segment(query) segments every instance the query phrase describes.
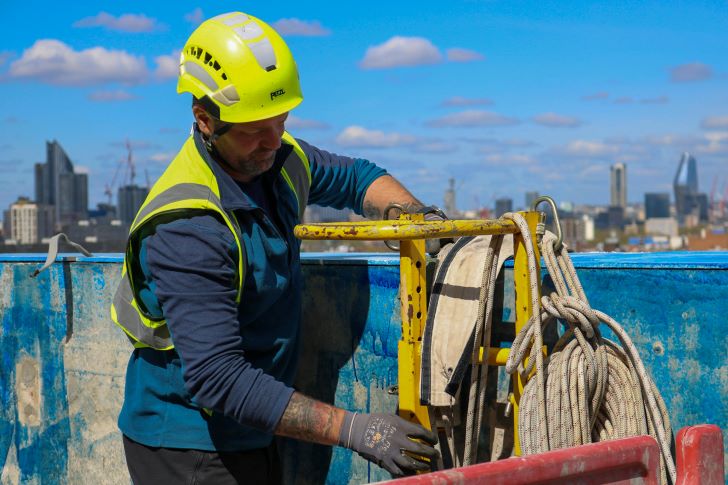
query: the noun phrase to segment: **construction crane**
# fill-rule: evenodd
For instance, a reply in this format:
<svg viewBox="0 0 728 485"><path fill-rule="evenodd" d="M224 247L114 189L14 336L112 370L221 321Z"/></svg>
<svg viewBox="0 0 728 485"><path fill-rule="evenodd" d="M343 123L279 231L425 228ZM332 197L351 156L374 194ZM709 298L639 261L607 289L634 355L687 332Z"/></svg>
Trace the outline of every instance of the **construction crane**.
<svg viewBox="0 0 728 485"><path fill-rule="evenodd" d="M136 173L133 157L132 147L129 139L126 139L125 144L127 151L127 155L126 159L120 159L117 164L114 174L110 183L105 184L104 194L108 199L108 204L112 206L114 191L119 173L122 166L126 168L124 180L124 184L132 185L133 184Z"/></svg>
<svg viewBox="0 0 728 485"><path fill-rule="evenodd" d="M718 217L717 212L718 208L716 204L715 195L718 182L718 175L714 175L713 181L710 194L709 203L709 218L711 223L715 222L715 219Z"/></svg>

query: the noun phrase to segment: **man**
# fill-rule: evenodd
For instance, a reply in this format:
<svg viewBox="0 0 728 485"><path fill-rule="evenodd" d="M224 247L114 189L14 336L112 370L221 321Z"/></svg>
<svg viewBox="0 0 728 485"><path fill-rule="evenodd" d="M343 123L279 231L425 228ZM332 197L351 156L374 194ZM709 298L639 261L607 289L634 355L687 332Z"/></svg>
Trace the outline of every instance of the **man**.
<svg viewBox="0 0 728 485"><path fill-rule="evenodd" d="M131 227L125 258L123 276L112 307L112 319L123 328L136 347L128 363L125 399L119 419L130 474L135 483L278 483L281 479L272 435L286 436L322 444L346 446L398 476L429 468L428 461L436 458L434 433L393 415L352 413L314 400L292 389L300 338L301 289L300 244L292 234L308 202L340 208L345 207L378 219L387 205L395 202L414 210L423 207L400 183L369 161L333 155L290 136L284 128L288 112L302 101L296 66L287 45L271 27L257 18L233 11L202 23L189 38L181 55L178 91L193 94L194 132L153 188Z"/></svg>

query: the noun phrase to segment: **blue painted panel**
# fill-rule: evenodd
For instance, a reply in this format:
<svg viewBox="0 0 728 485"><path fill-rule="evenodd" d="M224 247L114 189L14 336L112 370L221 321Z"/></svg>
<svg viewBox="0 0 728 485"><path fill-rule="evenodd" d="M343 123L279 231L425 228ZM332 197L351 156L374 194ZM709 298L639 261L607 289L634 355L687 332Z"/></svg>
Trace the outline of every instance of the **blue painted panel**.
<svg viewBox="0 0 728 485"><path fill-rule="evenodd" d="M0 370L0 391L2 395L2 417L0 437L0 464L7 479L26 482L56 475L67 468L67 447L70 435L67 398L62 349L59 344L65 333L66 321L62 295L63 285L58 272L43 273L32 285L26 283L35 265L17 264L12 266L0 265L0 280L2 284L2 330L0 340L3 358Z"/></svg>

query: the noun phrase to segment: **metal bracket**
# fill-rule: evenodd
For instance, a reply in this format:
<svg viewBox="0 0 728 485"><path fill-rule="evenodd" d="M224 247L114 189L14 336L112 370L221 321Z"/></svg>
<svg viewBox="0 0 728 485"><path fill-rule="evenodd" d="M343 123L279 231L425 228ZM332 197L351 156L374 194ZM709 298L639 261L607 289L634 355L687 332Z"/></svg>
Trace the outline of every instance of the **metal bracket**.
<svg viewBox="0 0 728 485"><path fill-rule="evenodd" d="M556 205L554 199L549 196L538 196L532 203L531 206L531 211L537 211L537 206L543 202L547 202L551 207L554 220L554 224L557 234L557 240L555 244L554 249L558 252L562 248L563 244L563 235L561 226Z"/></svg>

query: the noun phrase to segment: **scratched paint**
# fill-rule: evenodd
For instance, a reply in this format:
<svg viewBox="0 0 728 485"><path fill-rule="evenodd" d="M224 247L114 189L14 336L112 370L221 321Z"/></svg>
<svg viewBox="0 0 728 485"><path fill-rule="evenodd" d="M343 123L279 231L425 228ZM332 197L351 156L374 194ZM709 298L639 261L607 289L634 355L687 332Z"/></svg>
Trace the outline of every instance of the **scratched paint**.
<svg viewBox="0 0 728 485"><path fill-rule="evenodd" d="M65 334L65 307L58 294L62 284L56 271L43 273L32 284L28 284L30 273L37 265L18 263L10 266L2 265L2 281L4 285L11 284L12 288L3 287L1 291L11 293L0 308L3 331L0 340L4 363L0 371L0 381L4 382L2 393L2 433L0 437L0 463L3 483L69 483L65 474L68 461L67 448L70 436L66 387L62 351L58 343L58 336Z"/></svg>
<svg viewBox="0 0 728 485"><path fill-rule="evenodd" d="M130 347L124 336L109 320L108 307L120 275L120 256L92 258L70 264L70 280L64 277L62 264L55 264L35 280L28 275L42 263L43 257L0 257L0 483L87 484L128 482L116 419L123 397L124 375ZM714 253L699 259L674 252L674 257L637 257L633 255L572 256L592 306L611 315L627 329L667 403L674 429L698 423L714 423L721 427L728 441L728 370L728 334L724 317L728 312L728 253ZM302 361L296 387L310 395L348 409L363 412L392 412L396 409L397 343L400 337L399 268L396 259L379 255L313 255L303 258L305 283ZM364 483L387 479L387 474L349 451L289 441L282 444L285 482L308 483ZM512 275L506 271L502 320L512 320L513 310Z"/></svg>

